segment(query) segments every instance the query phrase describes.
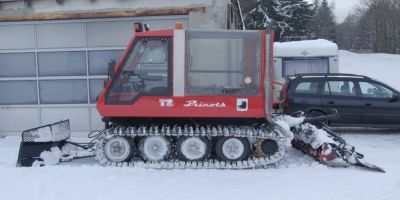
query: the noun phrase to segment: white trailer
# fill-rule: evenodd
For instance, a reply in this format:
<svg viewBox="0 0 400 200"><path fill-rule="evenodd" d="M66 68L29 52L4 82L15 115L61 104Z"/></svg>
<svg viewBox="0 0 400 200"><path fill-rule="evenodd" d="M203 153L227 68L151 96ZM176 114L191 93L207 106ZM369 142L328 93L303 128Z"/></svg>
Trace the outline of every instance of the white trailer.
<svg viewBox="0 0 400 200"><path fill-rule="evenodd" d="M274 42L275 80L284 82L284 77L292 76L297 74L312 73L338 73L339 71L338 48L337 44L327 40L321 39L316 40L293 41L289 42Z"/></svg>

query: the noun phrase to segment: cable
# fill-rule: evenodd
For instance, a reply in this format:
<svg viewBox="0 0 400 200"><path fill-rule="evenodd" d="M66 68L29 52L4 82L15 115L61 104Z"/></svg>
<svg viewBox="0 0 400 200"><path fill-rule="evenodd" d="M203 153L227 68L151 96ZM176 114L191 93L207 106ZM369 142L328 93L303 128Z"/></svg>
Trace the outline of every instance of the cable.
<svg viewBox="0 0 400 200"><path fill-rule="evenodd" d="M89 148L93 147L95 143L94 141L103 134L103 132L107 129L104 129L100 131L99 130L95 130L89 133L87 137L90 139L92 139L88 144L87 142L88 148Z"/></svg>

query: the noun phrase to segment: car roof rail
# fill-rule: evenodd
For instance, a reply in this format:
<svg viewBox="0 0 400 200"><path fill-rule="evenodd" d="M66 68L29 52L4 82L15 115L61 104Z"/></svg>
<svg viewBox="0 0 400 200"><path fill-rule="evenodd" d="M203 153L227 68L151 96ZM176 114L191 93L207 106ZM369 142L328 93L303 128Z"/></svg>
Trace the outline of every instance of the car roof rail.
<svg viewBox="0 0 400 200"><path fill-rule="evenodd" d="M296 74L295 77L298 78L302 78L307 76L311 76L316 77L314 76L328 77L342 76L349 77L355 77L367 79L371 79L371 78L367 76L354 74L346 73L306 73L304 74Z"/></svg>

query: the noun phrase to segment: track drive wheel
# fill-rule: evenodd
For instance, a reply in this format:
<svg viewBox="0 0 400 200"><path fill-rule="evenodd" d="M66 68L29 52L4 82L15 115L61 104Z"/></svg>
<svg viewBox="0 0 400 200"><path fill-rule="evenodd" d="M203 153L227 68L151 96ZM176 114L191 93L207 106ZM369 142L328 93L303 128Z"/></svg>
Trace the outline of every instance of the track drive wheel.
<svg viewBox="0 0 400 200"><path fill-rule="evenodd" d="M103 145L104 153L106 157L110 160L114 162L120 162L127 161L131 158L132 158L134 150L134 144L132 138L125 137L119 136L114 136L106 141Z"/></svg>
<svg viewBox="0 0 400 200"><path fill-rule="evenodd" d="M140 140L139 145L139 150L141 155L144 160L149 161L159 161L166 160L169 156L171 153L171 142L169 138L162 136L148 136L150 137L145 137Z"/></svg>
<svg viewBox="0 0 400 200"><path fill-rule="evenodd" d="M250 151L250 146L249 142L246 138L226 137L221 137L217 142L215 147L215 151L217 156L220 160L227 161L237 161L246 159L249 155Z"/></svg>
<svg viewBox="0 0 400 200"><path fill-rule="evenodd" d="M275 154L279 151L279 146L277 142L275 140L271 139L265 139L263 140L258 140L256 144L256 152L257 156L267 156L269 157Z"/></svg>
<svg viewBox="0 0 400 200"><path fill-rule="evenodd" d="M187 161L201 161L206 159L210 156L211 150L211 145L210 140L206 137L180 137L177 142L177 153L180 159Z"/></svg>

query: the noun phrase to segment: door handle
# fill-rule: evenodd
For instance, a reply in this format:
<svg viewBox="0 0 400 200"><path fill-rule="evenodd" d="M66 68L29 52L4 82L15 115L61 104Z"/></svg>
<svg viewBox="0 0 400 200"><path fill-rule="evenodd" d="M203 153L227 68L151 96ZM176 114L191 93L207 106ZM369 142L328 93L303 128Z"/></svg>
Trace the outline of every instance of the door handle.
<svg viewBox="0 0 400 200"><path fill-rule="evenodd" d="M372 106L372 104L370 103L365 103L365 106Z"/></svg>
<svg viewBox="0 0 400 200"><path fill-rule="evenodd" d="M328 101L328 104L332 105L336 103L333 101Z"/></svg>

